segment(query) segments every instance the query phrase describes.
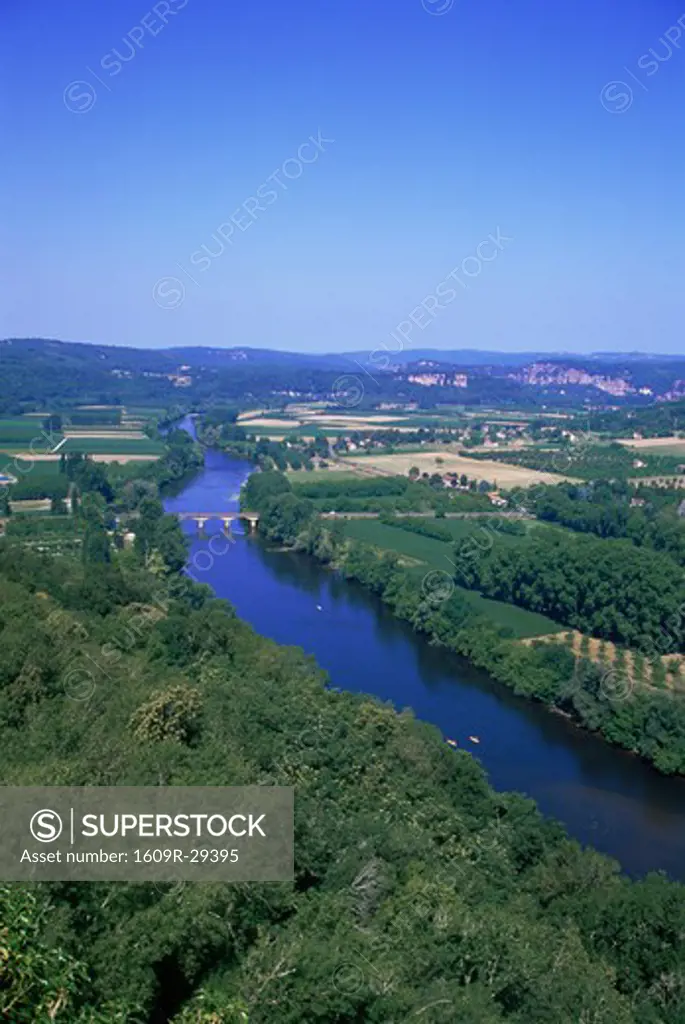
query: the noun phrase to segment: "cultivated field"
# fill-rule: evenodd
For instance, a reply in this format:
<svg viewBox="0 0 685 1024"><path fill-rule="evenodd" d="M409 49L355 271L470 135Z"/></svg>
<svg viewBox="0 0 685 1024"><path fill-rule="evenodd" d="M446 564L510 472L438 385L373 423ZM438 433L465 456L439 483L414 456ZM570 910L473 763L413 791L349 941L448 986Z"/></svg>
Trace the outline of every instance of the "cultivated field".
<svg viewBox="0 0 685 1024"><path fill-rule="evenodd" d="M358 431L368 431L382 429L389 427L403 431L412 431L425 424L413 423L411 419L385 416L363 418L359 417L338 415L314 415L288 419L269 416L259 416L251 418L251 414L244 414L239 417L239 424L249 431L267 430L296 431L314 430L321 431L332 430L339 433ZM433 425L440 425L437 419Z"/></svg>
<svg viewBox="0 0 685 1024"><path fill-rule="evenodd" d="M131 462L154 461L161 457L157 454L130 454L92 453L90 457L95 462L109 463L118 462L123 464ZM34 455L28 452L24 452L15 456L23 462L33 462L39 464L58 464L64 447L59 453L43 455Z"/></svg>
<svg viewBox="0 0 685 1024"><path fill-rule="evenodd" d="M302 416L302 421L308 424L317 424L347 428L353 430L383 428L390 424L398 423L406 427L411 427L411 417L404 417L396 415L360 416L340 414L317 413L311 416Z"/></svg>
<svg viewBox="0 0 685 1024"><path fill-rule="evenodd" d="M485 480L503 489L518 487L525 487L540 483L554 484L571 478L557 474L539 471L495 461L471 459L439 448L429 452L423 451L416 453L400 453L392 455L375 455L346 457L341 460L341 465L346 468L359 468L367 471L371 470L381 475L406 475L412 467L417 467L421 472L466 474L470 479Z"/></svg>
<svg viewBox="0 0 685 1024"><path fill-rule="evenodd" d="M620 439L619 443L627 448L638 450L644 454L667 455L681 456L685 459L685 439L674 437L661 437L657 438L629 439Z"/></svg>
<svg viewBox="0 0 685 1024"><path fill-rule="evenodd" d="M660 448L673 445L679 446L685 451L685 438L680 438L676 436L669 436L667 437L641 438L623 439L618 439L618 443L633 448L643 449L648 448Z"/></svg>
<svg viewBox="0 0 685 1024"><path fill-rule="evenodd" d="M299 420L277 418L266 416L253 416L252 413L241 414L238 418L238 422L247 429L270 428L289 430L296 428L299 424Z"/></svg>
<svg viewBox="0 0 685 1024"><path fill-rule="evenodd" d="M161 457L157 454L99 454L95 453L90 456L94 462L111 463L116 463L126 464L132 462L155 461Z"/></svg>
<svg viewBox="0 0 685 1024"><path fill-rule="evenodd" d="M292 478L293 483L310 483L330 479L331 472L336 472L336 482L340 480L349 480L362 478L365 474L352 470L338 462L333 462L329 464L327 469L314 470L294 470L290 468L287 471L288 476Z"/></svg>
<svg viewBox="0 0 685 1024"><path fill-rule="evenodd" d="M628 694L634 685L659 686L654 667L660 662L663 670L663 684L669 689L681 691L685 690L685 656L678 654L664 655L655 660L642 657L636 651L618 648L613 642L585 636L577 630L565 629L552 635L523 638L522 643L529 644L536 642L565 643L567 636L571 638L570 647L576 657L586 657L599 666L603 666L607 674L607 683L619 693L622 689Z"/></svg>
<svg viewBox="0 0 685 1024"><path fill-rule="evenodd" d="M68 436L61 448L59 453L67 453L80 452L86 454L127 455L158 455L162 453L163 449L161 442L152 440L143 435L139 438L122 435L108 435L98 432L98 434Z"/></svg>
<svg viewBox="0 0 685 1024"><path fill-rule="evenodd" d="M109 439L115 442L119 440L148 440L147 435L139 430L123 430L114 428L110 430L101 429L95 430L86 427L80 428L70 428L64 428L63 435L65 438L90 439Z"/></svg>

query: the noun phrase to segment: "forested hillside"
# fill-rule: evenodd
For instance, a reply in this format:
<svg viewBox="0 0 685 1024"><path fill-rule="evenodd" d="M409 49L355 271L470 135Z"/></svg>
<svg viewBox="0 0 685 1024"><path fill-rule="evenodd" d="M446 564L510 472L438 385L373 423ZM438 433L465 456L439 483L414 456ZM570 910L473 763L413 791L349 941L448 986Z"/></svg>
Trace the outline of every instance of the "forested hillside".
<svg viewBox="0 0 685 1024"><path fill-rule="evenodd" d="M296 876L294 884L65 884L0 887L0 1011L10 1022L72 1024L238 1024L421 1021L478 1024L585 1021L595 1024L661 1024L685 1022L685 901L682 887L656 875L636 884L618 875L617 865L592 851L583 851L521 796L494 793L473 757L448 747L436 730L369 698L327 690L323 673L302 653L260 638L222 601L178 573L180 533L140 481L111 481L112 494L91 495L83 473L81 500L90 536L79 557L36 555L12 540L0 541L0 724L5 784L104 785L294 785L296 790ZM125 498L140 509L140 535L134 548L107 547L104 521Z"/></svg>
<svg viewBox="0 0 685 1024"><path fill-rule="evenodd" d="M685 911L682 888L656 877L635 884L620 878L610 861L569 841L558 828L541 820L531 801L490 791L475 760L446 746L437 731L372 700L324 690L322 674L301 654L261 639L204 590L170 575L160 601L160 580L133 566L111 566L97 572L40 558L6 546L0 552L2 686L0 724L6 784L174 785L289 784L296 786L296 881L294 885L11 885L2 890L3 963L0 1007L12 1021L102 1022L119 1021L233 1022L398 1021L424 1011L423 1020L450 1022L584 1020L610 1024L685 1021L682 945ZM91 667L88 700L69 693L79 664Z"/></svg>

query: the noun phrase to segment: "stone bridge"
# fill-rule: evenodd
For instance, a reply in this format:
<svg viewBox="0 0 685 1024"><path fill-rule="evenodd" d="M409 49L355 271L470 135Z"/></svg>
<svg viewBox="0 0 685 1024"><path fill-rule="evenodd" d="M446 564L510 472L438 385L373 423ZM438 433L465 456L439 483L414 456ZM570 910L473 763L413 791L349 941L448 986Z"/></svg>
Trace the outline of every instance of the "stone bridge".
<svg viewBox="0 0 685 1024"><path fill-rule="evenodd" d="M225 530L230 531L232 523L237 520L241 520L248 523L250 533L256 531L259 518L259 513L248 511L241 511L222 512L215 511L205 512L180 512L176 513L179 520L184 521L192 520L196 522L200 533L206 524L209 520L218 520L222 522Z"/></svg>

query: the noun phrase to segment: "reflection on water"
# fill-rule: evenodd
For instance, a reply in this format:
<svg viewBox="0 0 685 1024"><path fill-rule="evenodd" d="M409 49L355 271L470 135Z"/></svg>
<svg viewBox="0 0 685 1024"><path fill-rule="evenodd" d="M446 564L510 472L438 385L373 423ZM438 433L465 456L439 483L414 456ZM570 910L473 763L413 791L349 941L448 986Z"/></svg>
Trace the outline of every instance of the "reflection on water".
<svg viewBox="0 0 685 1024"><path fill-rule="evenodd" d="M237 535L236 543L213 548L226 553L214 559L196 578L211 585L219 597L226 598L257 631L281 643L300 646L328 672L332 685L358 692L369 692L400 707L411 707L417 717L434 724L481 760L497 790L516 789L534 798L545 813L562 820L572 835L614 856L632 874L660 868L685 879L685 779L667 779L636 758L575 727L568 720L511 693L453 654L432 646L407 625L395 619L376 597L307 557L267 548L258 538ZM250 465L208 451L206 469L182 494L166 501L169 511L225 511L235 506L240 486L249 474ZM190 557L209 549L210 537L194 537ZM481 738L478 747L469 742L470 734ZM210 523L207 531L220 530L219 524ZM193 533L192 523L183 527Z"/></svg>

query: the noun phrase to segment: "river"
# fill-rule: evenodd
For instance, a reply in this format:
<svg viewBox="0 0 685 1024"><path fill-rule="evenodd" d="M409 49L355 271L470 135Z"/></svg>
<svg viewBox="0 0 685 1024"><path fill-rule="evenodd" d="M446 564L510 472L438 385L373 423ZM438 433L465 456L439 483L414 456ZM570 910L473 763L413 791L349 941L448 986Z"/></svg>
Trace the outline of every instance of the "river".
<svg viewBox="0 0 685 1024"><path fill-rule="evenodd" d="M637 875L660 869L685 881L685 779L665 777L635 757L582 730L542 706L525 701L451 653L437 648L394 617L377 598L304 555L270 549L259 537L246 535L234 524L234 542L226 541L218 521L209 521L201 538L194 523L188 521L182 528L192 536L189 569L192 575L234 605L239 615L260 633L280 643L303 647L328 672L331 685L352 691L369 693L402 707L411 707L417 717L434 724L480 760L497 790L516 790L533 798L544 813L561 821L572 836L616 858L627 873ZM252 470L248 464L215 451L207 451L205 469L181 493L165 502L168 512L219 512L237 508L240 486ZM477 746L468 741L471 734L481 738Z"/></svg>

